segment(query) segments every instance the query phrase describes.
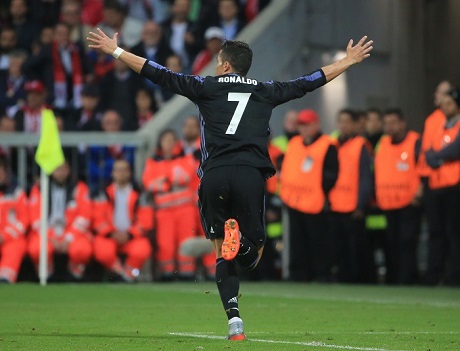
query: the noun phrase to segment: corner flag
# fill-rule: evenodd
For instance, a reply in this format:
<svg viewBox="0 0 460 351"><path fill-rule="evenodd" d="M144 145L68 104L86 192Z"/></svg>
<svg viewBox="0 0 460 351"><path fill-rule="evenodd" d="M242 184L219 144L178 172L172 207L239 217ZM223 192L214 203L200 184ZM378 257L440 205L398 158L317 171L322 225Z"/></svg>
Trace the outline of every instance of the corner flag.
<svg viewBox="0 0 460 351"><path fill-rule="evenodd" d="M46 174L50 174L65 161L59 137L59 132L53 111L49 109L42 109L42 115L41 132L39 144L35 156L35 160Z"/></svg>

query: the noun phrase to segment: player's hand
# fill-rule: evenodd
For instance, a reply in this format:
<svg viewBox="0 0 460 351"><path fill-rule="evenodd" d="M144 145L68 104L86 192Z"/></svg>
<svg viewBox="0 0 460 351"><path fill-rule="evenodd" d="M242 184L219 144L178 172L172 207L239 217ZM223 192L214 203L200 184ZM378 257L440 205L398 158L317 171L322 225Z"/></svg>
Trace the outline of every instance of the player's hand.
<svg viewBox="0 0 460 351"><path fill-rule="evenodd" d="M90 48L96 49L106 54L111 55L115 50L118 46L117 43L118 33L114 34L113 38L108 37L100 28L97 28L96 32L89 32L87 39L90 43L88 46Z"/></svg>
<svg viewBox="0 0 460 351"><path fill-rule="evenodd" d="M373 45L373 40L367 41L367 36L365 36L353 47L353 39L350 40L346 49L347 54L346 59L350 60L351 64L359 63L366 58L370 56L370 52L373 48L372 43Z"/></svg>

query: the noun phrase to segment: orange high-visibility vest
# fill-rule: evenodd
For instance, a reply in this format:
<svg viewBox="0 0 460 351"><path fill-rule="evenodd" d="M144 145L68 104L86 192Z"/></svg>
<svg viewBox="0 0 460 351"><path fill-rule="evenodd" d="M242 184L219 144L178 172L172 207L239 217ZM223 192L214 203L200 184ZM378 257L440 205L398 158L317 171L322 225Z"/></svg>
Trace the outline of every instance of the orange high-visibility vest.
<svg viewBox="0 0 460 351"><path fill-rule="evenodd" d="M273 194L279 194L280 172L277 170L276 174L272 177L266 180L266 188L268 193ZM280 149L274 144L273 143L269 143L268 148L269 155L272 162L275 166L276 169L276 162L277 160L284 152Z"/></svg>
<svg viewBox="0 0 460 351"><path fill-rule="evenodd" d="M451 162L448 162L444 164L439 168L432 171L429 177L429 187L432 189L439 189L458 185L460 182L460 161L455 161ZM437 151L450 144L458 135L460 128L460 120L452 127L447 130L444 126L435 133L433 139L433 150Z"/></svg>
<svg viewBox="0 0 460 351"><path fill-rule="evenodd" d="M196 163L192 155L185 155L168 160L164 159L159 160L151 159L147 160L142 179L143 183L145 189L153 194L155 209L163 209L188 204L196 204L196 191L191 185L195 179Z"/></svg>
<svg viewBox="0 0 460 351"><path fill-rule="evenodd" d="M420 185L420 181L417 170L416 165L415 145L420 136L417 132L409 131L403 141L398 144L392 144L390 135L382 137L376 153L374 166L375 172L375 181L377 205L383 210L390 210L399 209L408 206L413 199Z"/></svg>
<svg viewBox="0 0 460 351"><path fill-rule="evenodd" d="M90 232L91 216L92 206L87 185L79 180L76 185L69 188L65 206L65 224L63 233L56 233L52 228L48 228L49 236L51 238L65 239L64 234L70 234L74 236L78 236L82 235L87 237L91 240L92 236ZM31 190L29 201L29 213L31 225L31 231L38 233L41 217L41 191L39 185L35 185Z"/></svg>
<svg viewBox="0 0 460 351"><path fill-rule="evenodd" d="M355 136L354 138L350 139L338 147L339 172L337 180L334 187L329 194L329 198L332 211L343 213L349 213L355 211L358 205L360 157L361 155L362 147L368 143L362 136Z"/></svg>
<svg viewBox="0 0 460 351"><path fill-rule="evenodd" d="M27 232L29 224L29 213L28 209L27 198L23 190L18 187L9 189L4 193L0 191L0 237L4 243L12 239L17 239L24 236Z"/></svg>
<svg viewBox="0 0 460 351"><path fill-rule="evenodd" d="M337 144L329 135L321 135L312 145L305 146L301 136L296 136L292 138L288 145L287 150L282 165L280 181L281 185L280 195L283 202L288 206L301 212L312 214L317 214L321 212L324 206L325 201L325 197L322 186L324 159L330 146Z"/></svg>
<svg viewBox="0 0 460 351"><path fill-rule="evenodd" d="M446 121L446 118L444 114L440 109L437 109L429 115L425 121L424 126L424 130L422 136L421 148L417 166L419 175L421 177L429 177L431 172L434 171L426 164L425 154L429 149L433 147L433 139L436 132L443 127Z"/></svg>
<svg viewBox="0 0 460 351"><path fill-rule="evenodd" d="M131 189L128 196L128 214L131 225L128 232L135 237L139 237L145 235L149 230L153 229L154 223L154 212L152 206L146 201L145 194L141 194L136 189ZM93 229L96 234L102 236L108 236L116 230L114 223L114 216L116 196L116 185L113 183L106 188L104 193L99 194L93 201Z"/></svg>

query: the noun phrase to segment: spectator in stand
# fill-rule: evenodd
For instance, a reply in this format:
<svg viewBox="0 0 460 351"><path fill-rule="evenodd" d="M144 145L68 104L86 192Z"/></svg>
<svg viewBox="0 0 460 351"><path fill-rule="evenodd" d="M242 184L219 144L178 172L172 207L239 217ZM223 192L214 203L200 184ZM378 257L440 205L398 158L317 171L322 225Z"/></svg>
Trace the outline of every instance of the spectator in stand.
<svg viewBox="0 0 460 351"><path fill-rule="evenodd" d="M98 189L105 188L109 183L111 179L111 174L114 162L118 159L124 159L128 161L131 167L133 167L134 161L134 154L135 148L132 146L126 146L119 144L114 144L107 147L103 146L90 146L86 154L87 160L88 184L92 193L94 193ZM116 133L121 131L122 121L118 112L114 110L108 110L104 112L101 123L102 131L105 133Z"/></svg>
<svg viewBox="0 0 460 351"><path fill-rule="evenodd" d="M82 19L82 23L91 26L89 27L94 27L103 20L103 0L82 0L81 3L82 11L81 15Z"/></svg>
<svg viewBox="0 0 460 351"><path fill-rule="evenodd" d="M180 73L184 73L181 59L178 55L174 54L171 55L166 58L166 65L165 67L173 72ZM160 87L160 94L157 94L158 98L159 99L156 99L161 101L160 106L161 108L161 105L175 96L175 94L169 90L165 89L167 88Z"/></svg>
<svg viewBox="0 0 460 351"><path fill-rule="evenodd" d="M10 27L6 27L1 30L0 35L0 72L8 70L10 62L10 52L16 48L17 41L16 38L16 34L14 29Z"/></svg>
<svg viewBox="0 0 460 351"><path fill-rule="evenodd" d="M35 0L31 1L27 0L26 1L29 7L28 11L30 15L28 19L40 25L45 25L54 24L59 21L61 7L63 3L71 0Z"/></svg>
<svg viewBox="0 0 460 351"><path fill-rule="evenodd" d="M114 66L114 70L108 73L100 82L101 98L100 106L103 112L110 109L118 112L122 119L121 130L137 130L138 125L137 123L135 97L137 91L145 86L144 82L144 78L139 75L134 73L128 66L119 60L115 60Z"/></svg>
<svg viewBox="0 0 460 351"><path fill-rule="evenodd" d="M81 280L83 276L86 266L92 256L92 248L91 243L92 237L90 229L91 205L88 188L84 182L72 182L70 168L67 161L52 172L49 191L49 212L48 245L48 277L50 278L54 271L53 257L55 253L68 255L68 264L69 280ZM40 247L40 237L39 232L41 213L41 189L37 183L32 189L29 200L29 211L31 218L31 230L29 235L28 252L34 264L38 268Z"/></svg>
<svg viewBox="0 0 460 351"><path fill-rule="evenodd" d="M121 4L127 7L127 12L130 17L137 19L143 22L150 21L154 21L160 23L167 19L170 11L171 4L171 0L119 0Z"/></svg>
<svg viewBox="0 0 460 351"><path fill-rule="evenodd" d="M379 109L371 108L366 111L366 131L365 135L367 140L369 141L374 150L380 139L383 135L383 117L382 113Z"/></svg>
<svg viewBox="0 0 460 351"><path fill-rule="evenodd" d="M54 37L54 27L50 26L46 26L41 29L39 37L32 43L32 46L31 51L32 55L39 55L40 52L44 46L51 45L53 41Z"/></svg>
<svg viewBox="0 0 460 351"><path fill-rule="evenodd" d="M151 248L148 234L153 228L153 207L147 200L146 194L142 194L132 181L130 165L126 160L120 159L113 163L112 177L113 181L109 186L99 193L93 202L93 228L96 235L94 242L94 258L107 269L116 274L122 281L133 282L137 277L145 262L151 255ZM126 258L124 263L120 260L119 253L125 254Z"/></svg>
<svg viewBox="0 0 460 351"><path fill-rule="evenodd" d="M96 26L112 37L117 31L120 45L131 48L137 44L138 44L141 39L143 24L140 20L127 16L126 7L122 5L116 0L105 0L103 8L103 21Z"/></svg>
<svg viewBox="0 0 460 351"><path fill-rule="evenodd" d="M33 133L40 133L41 127L42 109L46 107L46 90L44 84L40 81L34 80L25 83L24 88L27 94L26 97L26 103L17 112L14 117L16 124L16 130L20 132Z"/></svg>
<svg viewBox="0 0 460 351"><path fill-rule="evenodd" d="M196 162L192 155L184 155L181 149L177 135L173 130L168 130L162 132L159 138L159 144L154 157L147 160L142 179L144 187L147 191L153 194L154 205L156 210L156 240L157 248L156 257L160 275L162 280L169 281L173 279L176 271L179 279L193 279L195 271L195 262L193 257L184 256L179 253L179 247L186 240L195 236L196 220L196 193L190 185L195 176Z"/></svg>
<svg viewBox="0 0 460 351"><path fill-rule="evenodd" d="M17 170L17 149L14 147L2 146L0 143L0 157L5 158L9 167L8 167L12 172L10 175L12 178ZM15 122L13 118L9 118L6 113L2 113L0 120L0 133L15 133Z"/></svg>
<svg viewBox="0 0 460 351"><path fill-rule="evenodd" d="M201 71L203 69L216 57L221 49L222 45L224 41L225 37L224 33L222 29L218 27L211 27L206 30L204 37L206 42L205 43L206 48L199 53L196 58L193 64L192 69L192 74L195 75L199 74Z"/></svg>
<svg viewBox="0 0 460 351"><path fill-rule="evenodd" d="M252 21L270 2L270 0L243 0L244 4L244 11L246 19L248 23Z"/></svg>
<svg viewBox="0 0 460 351"><path fill-rule="evenodd" d="M26 0L11 0L10 7L10 23L11 27L15 29L17 40L17 47L27 50L29 53L31 50L31 46L34 41L38 36L40 32L40 28L37 23L34 22L29 19L29 9Z"/></svg>
<svg viewBox="0 0 460 351"><path fill-rule="evenodd" d="M428 264L426 276L426 283L430 285L445 283L456 286L460 285L460 167L460 159L443 164L430 172L428 184L431 191L430 200L426 205L430 236L429 239ZM458 137L460 128L460 89L453 88L441 99L440 108L447 120L440 129L434 130L431 139L431 148L436 152L449 145ZM448 273L445 272L446 263L448 263Z"/></svg>
<svg viewBox="0 0 460 351"><path fill-rule="evenodd" d="M281 199L288 209L289 225L289 279L295 281L330 281L332 264L333 249L327 228L329 207L327 197L337 180L339 169L336 141L328 135L321 133L319 118L315 111L307 109L299 112L298 117L298 125L299 135L292 138L287 147L281 168L280 187L280 195Z"/></svg>
<svg viewBox="0 0 460 351"><path fill-rule="evenodd" d="M182 148L186 155L192 154L198 161L201 157L200 144L200 120L195 116L191 115L186 117L183 122L182 127Z"/></svg>
<svg viewBox="0 0 460 351"><path fill-rule="evenodd" d="M88 59L92 66L94 71L94 83L100 83L103 78L112 71L114 70L115 65L114 58L110 55L105 54L99 51L88 50L87 55Z"/></svg>
<svg viewBox="0 0 460 351"><path fill-rule="evenodd" d="M174 0L171 10L171 18L162 23L163 33L166 42L176 55L180 57L182 64L185 73L190 73L193 61L200 50L202 46L200 39L197 33L197 28L188 18L190 10L190 0Z"/></svg>
<svg viewBox="0 0 460 351"><path fill-rule="evenodd" d="M16 281L19 269L26 250L26 241L25 236L29 223L28 209L26 196L23 190L13 184L9 172L7 159L0 155L0 283L13 283Z"/></svg>
<svg viewBox="0 0 460 351"><path fill-rule="evenodd" d="M0 95L0 110L5 110L9 116L13 117L17 110L25 104L26 96L26 92L24 88L25 82L25 77L22 70L22 66L27 58L27 52L23 50L18 49L10 52L9 57L9 66L7 71L0 71L0 92L5 92Z"/></svg>
<svg viewBox="0 0 460 351"><path fill-rule="evenodd" d="M372 153L370 145L365 138L358 134L360 130L360 117L358 113L349 109L343 109L338 114L338 128L339 132L338 143L339 175L334 187L329 194L330 208L332 212L330 224L334 242L336 243L337 251L338 278L340 282L357 283L364 283L375 282L375 271L373 261L373 253L369 240L365 234L365 213L371 199L373 186L373 179L371 171Z"/></svg>
<svg viewBox="0 0 460 351"><path fill-rule="evenodd" d="M61 21L69 27L70 31L70 40L75 43L82 46L87 51L87 45L84 45L85 42L91 29L89 25L82 23L81 18L82 20L82 10L80 1L74 0L68 0L62 4L60 13Z"/></svg>
<svg viewBox="0 0 460 351"><path fill-rule="evenodd" d="M154 115L157 109L156 102L153 93L150 89L146 88L140 88L136 93L135 101L136 105L137 117L138 128L142 128L148 121L154 118Z"/></svg>
<svg viewBox="0 0 460 351"><path fill-rule="evenodd" d="M81 95L82 107L78 109L70 111L65 118L65 129L71 131L101 131L101 124L102 114L98 108L100 97L100 91L96 84L85 84L82 90Z"/></svg>
<svg viewBox="0 0 460 351"><path fill-rule="evenodd" d="M236 38L238 34L245 25L244 21L239 15L239 8L237 0L220 0L218 9L219 19L217 26L221 28L224 32L224 36L226 40L232 40Z"/></svg>
<svg viewBox="0 0 460 351"><path fill-rule="evenodd" d="M93 79L92 74L92 68L89 63L84 54L84 50L77 44L70 41L70 34L69 27L63 23L58 23L55 27L54 36L52 44L43 46L39 53L31 56L25 65L25 71L27 75L38 78L44 81L50 96L48 100L53 102L54 107L58 109L77 108L81 108L81 90L85 82L89 82Z"/></svg>
<svg viewBox="0 0 460 351"><path fill-rule="evenodd" d="M386 135L382 137L376 150L374 167L375 177L376 202L380 209L384 210L388 224L386 232L385 249L386 280L387 284L413 284L418 282L417 251L420 229L421 213L420 208L422 192L422 188L416 167L418 155L420 150L420 134L408 130L404 116L398 108L386 112L383 118Z"/></svg>
<svg viewBox="0 0 460 351"><path fill-rule="evenodd" d="M167 57L173 53L169 46L165 41L162 34L162 29L160 25L153 21L150 21L145 23L143 28L141 41L137 45L132 48L131 52L136 55L140 56L145 57L150 60L154 61L162 65L165 65Z"/></svg>
<svg viewBox="0 0 460 351"><path fill-rule="evenodd" d="M173 55L168 56L166 60L166 64L165 67L171 71L177 73L184 73L181 57L175 54L171 54Z"/></svg>
<svg viewBox="0 0 460 351"><path fill-rule="evenodd" d="M132 52L136 55L143 57L145 57L162 65L166 65L166 58L173 54L173 53L169 46L164 39L162 35L162 29L160 25L153 21L149 21L144 24L142 35L142 41L132 48ZM145 84L157 93L160 91L160 87L147 79L143 79Z"/></svg>

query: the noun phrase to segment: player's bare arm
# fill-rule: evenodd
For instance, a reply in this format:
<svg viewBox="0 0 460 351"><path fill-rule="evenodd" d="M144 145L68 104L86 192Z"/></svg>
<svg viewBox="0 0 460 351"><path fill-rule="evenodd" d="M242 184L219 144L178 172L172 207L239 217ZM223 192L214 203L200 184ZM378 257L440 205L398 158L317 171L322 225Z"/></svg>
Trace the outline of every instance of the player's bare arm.
<svg viewBox="0 0 460 351"><path fill-rule="evenodd" d="M365 59L370 56L370 53L373 48L373 40L367 41L367 36L365 36L353 47L353 40L350 40L346 49L347 55L342 59L330 65L323 67L322 68L326 78L327 82L332 80L341 74L353 65L361 62Z"/></svg>
<svg viewBox="0 0 460 351"><path fill-rule="evenodd" d="M96 32L90 32L87 39L91 44L87 45L91 48L96 49L106 54L117 56L118 59L126 64L133 70L139 74L146 61L146 59L133 54L118 48L117 42L118 34L116 32L112 38L109 37L100 29L98 27ZM120 52L115 53L116 49Z"/></svg>

